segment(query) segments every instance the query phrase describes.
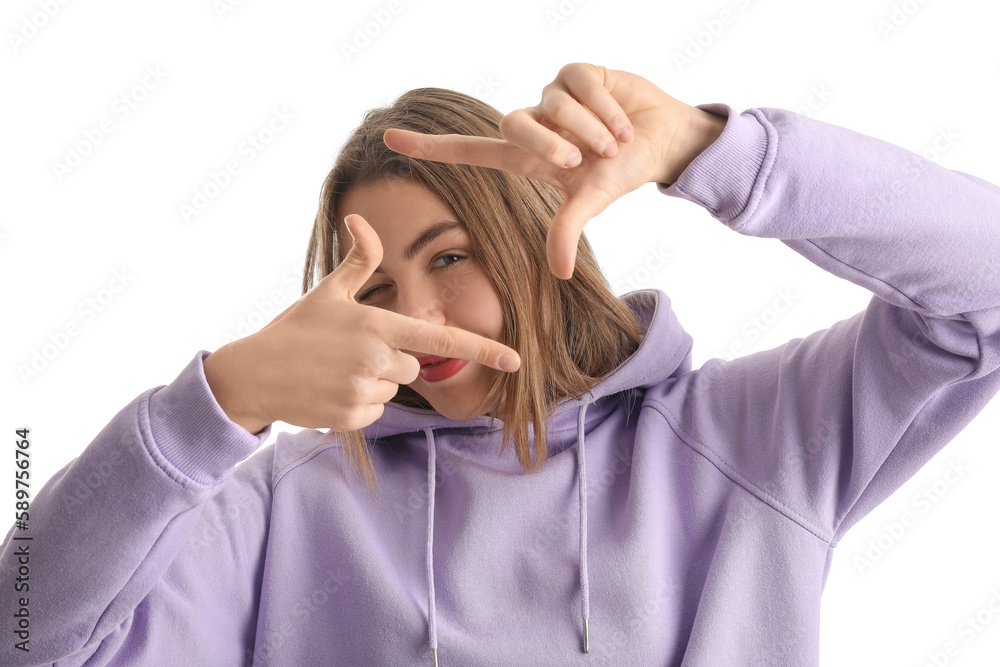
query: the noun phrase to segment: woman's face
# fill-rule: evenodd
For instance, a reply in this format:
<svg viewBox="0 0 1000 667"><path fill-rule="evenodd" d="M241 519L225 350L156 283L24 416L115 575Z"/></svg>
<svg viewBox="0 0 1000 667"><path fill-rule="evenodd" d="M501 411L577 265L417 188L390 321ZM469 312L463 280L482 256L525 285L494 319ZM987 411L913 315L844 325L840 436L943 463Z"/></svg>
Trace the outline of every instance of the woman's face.
<svg viewBox="0 0 1000 667"><path fill-rule="evenodd" d="M382 263L354 296L357 302L432 323L460 328L497 341L503 341L503 318L500 300L495 288L476 260L468 233L451 209L432 192L419 184L399 177L389 177L374 184L350 187L338 202L338 238L342 240L345 256L353 242L343 223L343 218L352 213L361 215L377 233L383 248ZM477 415L472 411L485 397L498 371L471 360L449 377L440 378L456 366L455 362L447 362L436 368L423 363L432 352L401 350L422 360L420 376L408 385L428 401L436 411L450 419L461 420L495 412L496 402ZM423 234L432 229L437 232L428 237Z"/></svg>

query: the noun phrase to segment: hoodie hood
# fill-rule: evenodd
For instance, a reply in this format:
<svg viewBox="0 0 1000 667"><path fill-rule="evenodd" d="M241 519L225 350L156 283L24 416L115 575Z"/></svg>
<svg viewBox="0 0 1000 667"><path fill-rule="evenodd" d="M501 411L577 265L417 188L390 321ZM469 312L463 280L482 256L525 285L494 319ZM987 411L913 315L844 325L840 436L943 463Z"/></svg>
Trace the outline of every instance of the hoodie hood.
<svg viewBox="0 0 1000 667"><path fill-rule="evenodd" d="M681 326L671 309L669 297L661 290L646 289L628 293L621 298L637 316L640 325L641 343L637 350L579 400L568 398L561 400L546 426L549 432L565 430L576 426L577 472L579 493L580 577L582 636L582 652L589 653L589 576L587 560L587 495L585 445L587 407L605 396L649 388L673 377L679 377L691 369L692 338ZM368 441L412 432L417 438L407 440L412 443L427 442L427 493L426 573L428 585L427 628L433 666L438 664L433 547L436 479L435 430L444 429L454 432L483 433L502 429L503 420L483 416L461 421L451 420L434 411L398 405L390 402L385 404L383 415L363 430ZM529 436L534 438L534 430L529 424Z"/></svg>

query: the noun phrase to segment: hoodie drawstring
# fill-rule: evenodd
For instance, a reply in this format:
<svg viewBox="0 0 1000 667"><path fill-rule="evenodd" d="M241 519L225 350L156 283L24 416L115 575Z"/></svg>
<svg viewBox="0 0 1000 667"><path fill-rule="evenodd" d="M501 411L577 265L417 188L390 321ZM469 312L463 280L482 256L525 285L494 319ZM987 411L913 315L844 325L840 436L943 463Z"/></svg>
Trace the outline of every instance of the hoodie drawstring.
<svg viewBox="0 0 1000 667"><path fill-rule="evenodd" d="M428 469L427 473L428 491L428 502L426 562L428 585L428 610L429 644L431 650L434 667L438 667L437 651L435 590L433 564L433 539L436 478L436 463L433 428L424 428L428 443Z"/></svg>
<svg viewBox="0 0 1000 667"><path fill-rule="evenodd" d="M580 528L580 583L582 603L583 638L583 653L589 653L589 584L587 558L587 491L584 450L585 422L586 409L589 403L585 403L580 408L578 416L578 435L577 446ZM426 565L428 585L428 632L433 666L438 667L436 624L435 590L433 564L433 542L436 475L436 460L434 435L431 426L423 429L427 438L428 450L428 468L427 472L428 502L426 554Z"/></svg>
<svg viewBox="0 0 1000 667"><path fill-rule="evenodd" d="M578 419L578 478L580 522L580 580L582 603L583 631L583 653L589 653L589 586L587 556L587 490L585 469L584 440L585 431L584 426L587 403L580 407Z"/></svg>

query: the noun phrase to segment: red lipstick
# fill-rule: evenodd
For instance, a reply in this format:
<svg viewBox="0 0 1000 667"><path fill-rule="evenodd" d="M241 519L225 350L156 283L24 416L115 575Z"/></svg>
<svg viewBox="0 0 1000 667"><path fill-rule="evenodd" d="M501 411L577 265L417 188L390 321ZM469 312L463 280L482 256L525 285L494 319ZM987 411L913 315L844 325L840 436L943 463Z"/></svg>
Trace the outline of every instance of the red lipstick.
<svg viewBox="0 0 1000 667"><path fill-rule="evenodd" d="M417 358L421 365L420 377L429 382L436 382L444 380L451 377L457 373L467 365L468 361L463 359L449 358L431 355Z"/></svg>

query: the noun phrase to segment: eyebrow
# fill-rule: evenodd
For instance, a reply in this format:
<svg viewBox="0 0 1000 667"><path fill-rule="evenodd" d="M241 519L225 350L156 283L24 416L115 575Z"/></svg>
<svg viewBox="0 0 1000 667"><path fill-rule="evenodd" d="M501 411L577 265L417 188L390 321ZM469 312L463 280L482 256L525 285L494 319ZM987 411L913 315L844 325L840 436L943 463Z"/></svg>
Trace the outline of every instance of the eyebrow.
<svg viewBox="0 0 1000 667"><path fill-rule="evenodd" d="M404 256L407 261L411 261L428 245L441 235L447 232L457 229L465 230L465 225L461 222L450 220L445 220L432 225L422 232L405 250ZM381 271L380 265L375 271Z"/></svg>

